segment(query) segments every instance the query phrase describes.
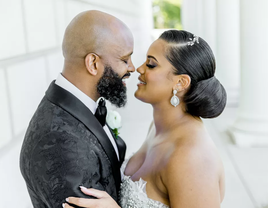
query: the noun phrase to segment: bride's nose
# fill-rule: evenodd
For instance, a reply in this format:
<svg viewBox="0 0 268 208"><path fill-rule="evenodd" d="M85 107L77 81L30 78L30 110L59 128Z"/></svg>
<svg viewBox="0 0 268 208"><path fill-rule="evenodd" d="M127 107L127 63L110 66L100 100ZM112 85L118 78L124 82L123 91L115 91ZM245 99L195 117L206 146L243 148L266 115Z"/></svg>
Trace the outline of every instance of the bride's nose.
<svg viewBox="0 0 268 208"><path fill-rule="evenodd" d="M144 68L144 64L142 65L136 69L137 72L141 74L144 74L145 70Z"/></svg>

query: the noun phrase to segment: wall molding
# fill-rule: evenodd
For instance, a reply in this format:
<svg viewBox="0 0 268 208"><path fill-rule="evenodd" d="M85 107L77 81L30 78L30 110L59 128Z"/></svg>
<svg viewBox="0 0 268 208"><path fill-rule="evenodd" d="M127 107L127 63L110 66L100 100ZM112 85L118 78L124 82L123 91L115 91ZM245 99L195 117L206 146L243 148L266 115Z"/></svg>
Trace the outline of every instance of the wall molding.
<svg viewBox="0 0 268 208"><path fill-rule="evenodd" d="M33 59L48 55L49 54L57 52L58 52L62 49L59 47L55 47L53 48L52 48L35 52L24 54L13 57L8 58L6 59L0 60L0 68L4 68L8 66L13 65Z"/></svg>

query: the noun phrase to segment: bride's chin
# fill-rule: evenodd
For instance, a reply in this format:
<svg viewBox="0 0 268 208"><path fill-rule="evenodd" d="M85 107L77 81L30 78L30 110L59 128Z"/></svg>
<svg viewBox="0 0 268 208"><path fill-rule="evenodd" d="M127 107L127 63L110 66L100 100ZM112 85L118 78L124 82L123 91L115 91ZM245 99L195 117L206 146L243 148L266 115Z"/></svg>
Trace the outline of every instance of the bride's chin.
<svg viewBox="0 0 268 208"><path fill-rule="evenodd" d="M135 97L139 100L143 102L147 102L145 101L144 100L142 97L142 95L141 97L139 92L138 91L140 90L136 90L136 92L134 94Z"/></svg>
<svg viewBox="0 0 268 208"><path fill-rule="evenodd" d="M134 94L134 96L138 99L139 99L139 95L137 94L139 94L137 89Z"/></svg>
<svg viewBox="0 0 268 208"><path fill-rule="evenodd" d="M143 97L139 96L137 96L135 94L136 99L137 99L144 103L151 104L150 102L147 101L149 100Z"/></svg>

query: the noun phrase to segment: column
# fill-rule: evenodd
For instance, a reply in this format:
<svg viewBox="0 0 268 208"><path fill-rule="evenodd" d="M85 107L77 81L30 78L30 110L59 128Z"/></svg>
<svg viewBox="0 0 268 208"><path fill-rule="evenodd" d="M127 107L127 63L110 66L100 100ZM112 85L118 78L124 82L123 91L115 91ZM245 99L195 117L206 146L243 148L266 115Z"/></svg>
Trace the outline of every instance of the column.
<svg viewBox="0 0 268 208"><path fill-rule="evenodd" d="M238 115L236 121L231 130L232 137L238 146L268 146L268 98L267 94L268 88L267 82L268 76L267 64L268 52L267 53L268 45L268 11L267 13L268 4L268 0L258 0L254 1L240 1L240 34L241 66L241 77L240 100Z"/></svg>
<svg viewBox="0 0 268 208"><path fill-rule="evenodd" d="M216 53L216 0L183 0L182 5L182 23L183 29L193 33L196 35L201 37L208 42L214 53L215 55Z"/></svg>
<svg viewBox="0 0 268 208"><path fill-rule="evenodd" d="M228 106L237 106L239 100L238 93L239 95L240 77L240 37L239 4L239 0L217 0L216 12L217 12L216 28L217 34L217 55L216 59L217 63L216 75L219 79L225 88L227 92L227 102Z"/></svg>
<svg viewBox="0 0 268 208"><path fill-rule="evenodd" d="M202 28L203 23L202 20L202 1L198 0L183 0L182 2L181 11L182 25L184 30L186 30L195 34L201 36Z"/></svg>
<svg viewBox="0 0 268 208"><path fill-rule="evenodd" d="M216 42L217 39L215 38L217 37L216 32L216 22L217 18L216 13L216 0L202 0L203 6L203 12L202 17L203 21L202 30L202 36L200 33L200 35L210 46L215 56L217 57Z"/></svg>

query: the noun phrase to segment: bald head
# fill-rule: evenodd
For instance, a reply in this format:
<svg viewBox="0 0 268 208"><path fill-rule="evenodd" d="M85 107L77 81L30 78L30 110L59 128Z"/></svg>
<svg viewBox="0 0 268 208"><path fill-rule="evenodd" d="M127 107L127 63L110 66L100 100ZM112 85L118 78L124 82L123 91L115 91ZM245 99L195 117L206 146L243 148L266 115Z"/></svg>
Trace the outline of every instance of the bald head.
<svg viewBox="0 0 268 208"><path fill-rule="evenodd" d="M114 92L118 92L114 97L125 97L124 90L119 90L118 86L113 86L112 84L117 82L123 85L122 79L129 76L129 73L135 71L135 68L131 60L131 56L133 52L133 36L129 29L123 22L111 15L95 10L81 12L72 20L66 29L62 45L63 54L65 59L62 74L66 79L91 98L96 101L101 96L105 97L99 89L103 80L105 81L104 91L110 95ZM105 98L111 101L110 96ZM108 76L103 72L110 73ZM113 74L113 78L109 75Z"/></svg>
<svg viewBox="0 0 268 208"><path fill-rule="evenodd" d="M84 59L87 54L91 53L95 53L101 56L105 53L110 52L106 50L108 50L112 47L116 47L115 43L120 44L124 44L124 41L132 35L130 31L126 25L121 21L115 17L106 13L94 10L89 10L91 11L86 11L79 14L72 20L66 29L62 45L63 54L66 60Z"/></svg>

